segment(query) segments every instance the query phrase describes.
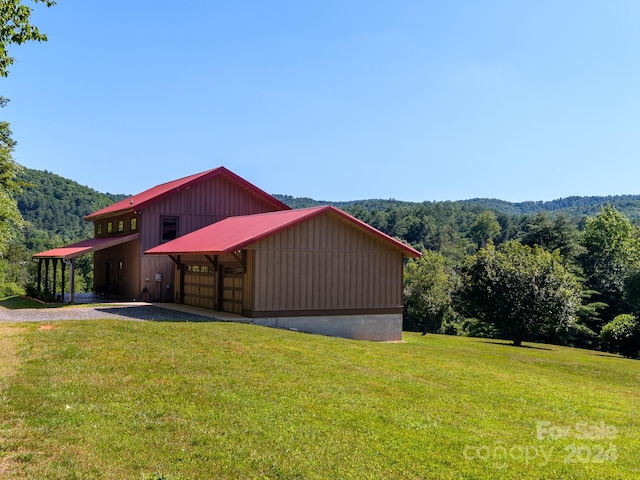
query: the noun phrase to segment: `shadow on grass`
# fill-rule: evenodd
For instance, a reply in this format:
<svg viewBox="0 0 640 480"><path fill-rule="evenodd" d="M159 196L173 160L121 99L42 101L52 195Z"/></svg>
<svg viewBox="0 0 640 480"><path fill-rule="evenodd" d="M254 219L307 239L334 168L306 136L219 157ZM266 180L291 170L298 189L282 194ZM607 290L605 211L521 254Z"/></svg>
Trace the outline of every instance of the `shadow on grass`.
<svg viewBox="0 0 640 480"><path fill-rule="evenodd" d="M212 322L216 320L208 317L184 312L180 312L152 306L115 306L113 307L101 307L95 309L98 311L120 316L146 321L163 322Z"/></svg>
<svg viewBox="0 0 640 480"><path fill-rule="evenodd" d="M56 308L62 307L67 304L61 302L51 303L44 303L33 299L29 297L17 296L12 297L8 297L0 300L0 306L5 308L14 310L19 309L33 309Z"/></svg>
<svg viewBox="0 0 640 480"><path fill-rule="evenodd" d="M507 343L494 341L484 340L478 340L479 342L484 343L488 343L503 346L516 348L521 349L531 349L538 350L553 351L553 349L551 348L537 346L523 345L515 345L512 343Z"/></svg>

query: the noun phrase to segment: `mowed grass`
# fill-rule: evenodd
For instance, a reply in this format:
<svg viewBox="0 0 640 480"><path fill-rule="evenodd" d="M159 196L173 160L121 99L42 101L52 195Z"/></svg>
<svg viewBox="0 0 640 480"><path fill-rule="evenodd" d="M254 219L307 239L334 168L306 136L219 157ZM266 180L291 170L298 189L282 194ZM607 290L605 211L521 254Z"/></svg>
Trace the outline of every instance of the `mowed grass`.
<svg viewBox="0 0 640 480"><path fill-rule="evenodd" d="M638 478L640 474L640 362L595 352L544 345L516 348L500 341L404 333L405 343L376 343L347 340L232 323L173 323L93 321L44 324L0 325L0 345L3 349L0 415L0 478L111 479L412 479Z"/></svg>

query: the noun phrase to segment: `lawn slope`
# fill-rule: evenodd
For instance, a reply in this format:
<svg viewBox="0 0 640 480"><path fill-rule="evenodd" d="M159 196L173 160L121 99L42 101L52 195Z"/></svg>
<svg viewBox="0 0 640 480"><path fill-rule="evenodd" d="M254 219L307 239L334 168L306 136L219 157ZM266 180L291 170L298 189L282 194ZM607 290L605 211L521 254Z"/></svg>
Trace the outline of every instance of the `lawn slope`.
<svg viewBox="0 0 640 480"><path fill-rule="evenodd" d="M238 324L94 321L2 326L0 344L11 344L0 384L0 478L82 478L185 479L266 478L279 479L350 478L357 479L566 478L637 478L640 474L639 362L599 353L544 345L517 348L491 340L404 333L406 342L386 344L338 339Z"/></svg>

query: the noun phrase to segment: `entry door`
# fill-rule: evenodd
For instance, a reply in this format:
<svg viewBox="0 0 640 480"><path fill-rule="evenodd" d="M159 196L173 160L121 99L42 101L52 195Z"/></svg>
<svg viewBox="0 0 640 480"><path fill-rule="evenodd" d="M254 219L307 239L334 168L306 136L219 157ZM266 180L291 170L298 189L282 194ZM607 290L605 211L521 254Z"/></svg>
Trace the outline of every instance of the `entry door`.
<svg viewBox="0 0 640 480"><path fill-rule="evenodd" d="M214 309L215 289L215 277L211 267L204 265L185 265L183 294L184 292L184 304Z"/></svg>
<svg viewBox="0 0 640 480"><path fill-rule="evenodd" d="M222 311L233 313L241 315L243 308L243 276L242 269L232 265L222 265Z"/></svg>

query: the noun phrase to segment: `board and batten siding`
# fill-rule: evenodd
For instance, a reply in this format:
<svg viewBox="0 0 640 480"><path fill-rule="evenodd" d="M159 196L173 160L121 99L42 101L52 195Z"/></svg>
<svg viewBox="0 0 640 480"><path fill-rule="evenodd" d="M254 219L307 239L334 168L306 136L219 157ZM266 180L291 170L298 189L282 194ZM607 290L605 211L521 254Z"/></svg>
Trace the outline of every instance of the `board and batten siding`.
<svg viewBox="0 0 640 480"><path fill-rule="evenodd" d="M158 201L143 210L141 222L141 239L143 251L151 248L159 244L161 221L162 216L175 216L179 218L178 232L181 236L231 216L235 216L269 212L275 210L274 206L258 196L227 179L220 176L178 191L167 197Z"/></svg>
<svg viewBox="0 0 640 480"><path fill-rule="evenodd" d="M138 224L142 252L158 245L160 241L162 216L178 216L178 235L181 236L231 216L269 212L275 209L273 205L243 187L224 177L220 176L178 191L148 206L138 217ZM146 287L152 293L151 297L164 300L171 295L180 279L175 276L175 264L166 256L144 256L141 263L140 291ZM155 273L161 274L162 278L161 286L155 283Z"/></svg>
<svg viewBox="0 0 640 480"><path fill-rule="evenodd" d="M402 305L403 254L376 236L353 226L335 215L329 214L316 217L252 244L253 312L255 316L274 314L338 311L353 313L360 312L401 312Z"/></svg>

